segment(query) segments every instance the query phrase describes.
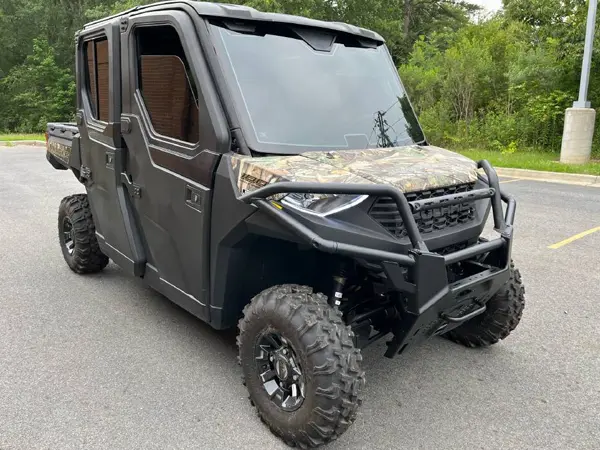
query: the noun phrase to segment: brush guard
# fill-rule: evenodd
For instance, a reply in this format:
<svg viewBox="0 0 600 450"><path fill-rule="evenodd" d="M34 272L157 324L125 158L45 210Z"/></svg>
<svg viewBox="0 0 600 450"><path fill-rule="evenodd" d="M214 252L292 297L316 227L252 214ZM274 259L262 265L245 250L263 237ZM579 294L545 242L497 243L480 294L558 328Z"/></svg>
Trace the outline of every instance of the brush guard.
<svg viewBox="0 0 600 450"><path fill-rule="evenodd" d="M390 358L403 351L408 347L433 335L444 333L485 312L487 302L508 279L516 202L514 198L501 190L497 174L487 160L477 162L477 167L483 169L487 177L478 176L488 187L467 192L409 202L400 190L391 186L335 183L307 183L285 182L273 183L243 195L238 200L253 204L321 251L379 262L396 291L401 292L404 298L401 318L396 321L392 330L394 337L389 343L385 356ZM270 196L290 193L347 194L391 197L396 204L412 247L407 254L391 252L325 239L267 200ZM418 229L413 213L489 198L491 202L494 227L501 237L488 241L480 242L455 252L443 255L429 250ZM448 279L447 266L462 262L479 266L477 273L451 283ZM477 263L474 259L486 256L486 264ZM503 211L503 201L507 210Z"/></svg>

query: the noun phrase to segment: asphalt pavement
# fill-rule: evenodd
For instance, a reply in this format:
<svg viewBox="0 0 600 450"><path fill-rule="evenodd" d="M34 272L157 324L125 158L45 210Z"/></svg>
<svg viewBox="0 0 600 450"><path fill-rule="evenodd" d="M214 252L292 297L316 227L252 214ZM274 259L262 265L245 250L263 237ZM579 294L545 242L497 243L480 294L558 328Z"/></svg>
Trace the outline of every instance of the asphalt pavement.
<svg viewBox="0 0 600 450"><path fill-rule="evenodd" d="M247 399L236 361L235 336L233 332L216 332L112 264L100 274L82 277L71 272L63 261L57 239L57 208L62 197L83 191L71 173L52 170L39 147L0 148L0 449L287 449L263 426ZM505 186L518 200L514 257L526 284L526 307L521 324L511 336L492 348L471 350L437 337L393 360L383 358L383 341L363 351L367 380L364 403L354 426L328 449L596 449L600 447L600 232L582 233L600 226L600 188L575 186L505 178Z"/></svg>

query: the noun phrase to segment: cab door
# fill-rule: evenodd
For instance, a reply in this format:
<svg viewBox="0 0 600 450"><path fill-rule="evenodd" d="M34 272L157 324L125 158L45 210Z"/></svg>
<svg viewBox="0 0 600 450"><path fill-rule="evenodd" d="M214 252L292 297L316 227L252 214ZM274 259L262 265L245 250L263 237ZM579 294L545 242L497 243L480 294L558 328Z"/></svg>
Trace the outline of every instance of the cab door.
<svg viewBox="0 0 600 450"><path fill-rule="evenodd" d="M76 66L78 92L77 97L78 106L77 121L80 137L80 158L81 162L80 175L84 181L93 215L98 240L102 251L124 269L133 274L139 275L143 274L143 256L139 252L140 246L135 243L135 225L130 216L131 211L115 170L115 161L122 145L120 130L121 88L120 65L120 37L118 20L86 29L78 36Z"/></svg>
<svg viewBox="0 0 600 450"><path fill-rule="evenodd" d="M211 205L214 173L222 153L229 148L229 137L226 122L204 61L193 18L181 10L147 12L122 21L122 68L123 90L122 130L127 153L125 184L129 183L133 203L143 236L147 260L145 277L150 284L178 304L199 317L209 321L209 262Z"/></svg>

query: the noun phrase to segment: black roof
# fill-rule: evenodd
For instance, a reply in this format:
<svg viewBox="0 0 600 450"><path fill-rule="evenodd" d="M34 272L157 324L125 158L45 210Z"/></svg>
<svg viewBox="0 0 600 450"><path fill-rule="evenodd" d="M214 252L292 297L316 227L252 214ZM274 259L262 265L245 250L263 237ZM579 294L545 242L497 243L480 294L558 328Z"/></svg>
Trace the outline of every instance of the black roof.
<svg viewBox="0 0 600 450"><path fill-rule="evenodd" d="M148 9L166 9L181 4L185 4L189 5L195 9L199 15L213 17L283 23L334 30L335 31L347 33L384 43L384 39L379 34L369 30L352 25L338 22L329 22L305 18L305 17L274 13L265 13L247 6L218 3L201 2L185 0L170 0L142 6L136 7L116 15L112 16L87 24L86 28L114 18L135 14L136 12Z"/></svg>

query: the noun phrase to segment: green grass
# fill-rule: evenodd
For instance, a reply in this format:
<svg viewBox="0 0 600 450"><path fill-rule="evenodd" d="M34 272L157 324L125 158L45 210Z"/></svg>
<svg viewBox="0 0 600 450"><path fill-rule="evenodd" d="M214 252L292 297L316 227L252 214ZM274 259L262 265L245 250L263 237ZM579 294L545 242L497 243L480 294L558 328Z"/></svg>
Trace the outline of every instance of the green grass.
<svg viewBox="0 0 600 450"><path fill-rule="evenodd" d="M41 141L45 141L45 134L0 134L0 142L12 141L35 140Z"/></svg>
<svg viewBox="0 0 600 450"><path fill-rule="evenodd" d="M600 176L600 160L596 159L584 165L562 164L559 161L559 154L540 152L517 152L510 154L505 154L495 151L465 150L459 150L458 152L474 160L486 159L494 166L498 167L527 169L544 171L574 173L596 175Z"/></svg>

